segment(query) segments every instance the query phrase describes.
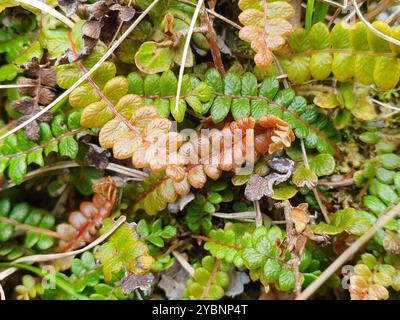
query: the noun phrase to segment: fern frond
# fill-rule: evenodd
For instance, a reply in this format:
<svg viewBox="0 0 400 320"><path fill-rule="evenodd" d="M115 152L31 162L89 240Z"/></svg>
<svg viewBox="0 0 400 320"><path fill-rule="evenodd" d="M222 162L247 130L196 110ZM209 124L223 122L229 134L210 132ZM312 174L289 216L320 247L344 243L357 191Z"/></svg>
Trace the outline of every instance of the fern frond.
<svg viewBox="0 0 400 320"><path fill-rule="evenodd" d="M93 241L93 237L98 233L98 230L101 226L104 219L109 216L116 200L116 185L114 181L111 177L107 177L96 183L91 187L95 193L91 201L85 201L80 204L80 210L70 213L68 220L68 224L64 223L57 226L57 232L61 235L62 239L59 244L57 251L60 252L66 252L74 250L87 244Z"/></svg>
<svg viewBox="0 0 400 320"><path fill-rule="evenodd" d="M6 198L2 198L0 201L0 216L5 217L12 221L29 226L50 230L54 227L55 223L54 215L45 214L40 210L32 208L26 203L20 203L13 206L10 200ZM52 247L55 243L55 239L49 235L36 233L32 231L28 231L25 236L24 245L27 249L34 248L38 250L46 250ZM13 224L2 221L0 221L0 242L6 242L10 240L17 228ZM12 253L10 252L6 254Z"/></svg>
<svg viewBox="0 0 400 320"><path fill-rule="evenodd" d="M343 24L337 24L330 32L324 23L319 22L313 25L308 33L303 29L296 30L289 38L290 54L283 53L280 57L280 61L290 80L294 83L302 83L311 79L324 80L332 73L337 80L344 82L352 79L365 85L375 84L381 90L389 90L395 88L400 79L400 66L397 56L400 47L396 46L377 36L361 22L356 23L353 28ZM393 30L385 23L381 21L376 21L371 24L385 34L396 36L400 30L399 26Z"/></svg>
<svg viewBox="0 0 400 320"><path fill-rule="evenodd" d="M7 137L0 145L0 173L2 174L6 171L8 177L16 184L20 184L26 175L30 164L35 164L41 167L45 165L44 156L48 156L52 152L58 153L63 157L67 157L71 159L75 159L77 155L79 147L78 143L76 139L84 130L80 125L80 111L73 111L66 116L63 114L57 114L50 123L45 122L39 123L39 139L38 143L29 140L24 132L20 131Z"/></svg>

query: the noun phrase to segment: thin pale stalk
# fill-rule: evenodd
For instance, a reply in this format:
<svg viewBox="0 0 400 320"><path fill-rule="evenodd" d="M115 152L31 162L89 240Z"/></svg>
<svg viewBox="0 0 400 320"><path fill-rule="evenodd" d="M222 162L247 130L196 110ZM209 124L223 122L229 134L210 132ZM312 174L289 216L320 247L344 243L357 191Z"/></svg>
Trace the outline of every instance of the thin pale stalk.
<svg viewBox="0 0 400 320"><path fill-rule="evenodd" d="M360 19L366 26L369 29L376 35L381 38L385 40L398 46L400 46L400 40L394 38L385 34L373 27L371 23L364 17L358 5L356 0L352 0L352 2L355 8L357 15Z"/></svg>
<svg viewBox="0 0 400 320"><path fill-rule="evenodd" d="M189 48L191 39L195 25L196 22L200 12L200 10L204 0L198 0L190 25L188 31L185 42L181 61L180 66L178 78L178 82L176 96L175 108L175 112L177 112L179 107L179 103L182 84L183 77L185 66L186 61Z"/></svg>
<svg viewBox="0 0 400 320"><path fill-rule="evenodd" d="M173 250L172 253L175 258L181 265L189 274L191 276L195 275L194 274L194 269L187 261L184 256L177 251Z"/></svg>
<svg viewBox="0 0 400 320"><path fill-rule="evenodd" d="M371 101L380 106L385 108L393 110L400 111L400 108L398 107L393 106L387 103L384 103L380 101L373 98L371 98Z"/></svg>
<svg viewBox="0 0 400 320"><path fill-rule="evenodd" d="M16 2L22 3L35 8L39 9L44 12L45 12L50 15L67 25L69 28L73 28L74 24L74 22L53 8L42 2L38 0L16 0Z"/></svg>
<svg viewBox="0 0 400 320"><path fill-rule="evenodd" d="M50 261L62 259L74 256L80 254L89 250L101 243L114 233L119 227L119 226L125 222L126 218L125 216L120 216L114 223L106 232L94 241L88 245L83 248L77 250L64 253L46 254L42 254L23 257L15 260L11 263L32 263ZM0 272L0 281L4 280L7 277L14 273L17 269L13 267Z"/></svg>

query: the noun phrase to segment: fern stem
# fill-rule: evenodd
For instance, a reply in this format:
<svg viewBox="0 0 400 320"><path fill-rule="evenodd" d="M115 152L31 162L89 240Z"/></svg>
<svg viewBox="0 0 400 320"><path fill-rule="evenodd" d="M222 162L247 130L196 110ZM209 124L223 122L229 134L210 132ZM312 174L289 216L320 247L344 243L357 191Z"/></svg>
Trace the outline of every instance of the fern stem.
<svg viewBox="0 0 400 320"><path fill-rule="evenodd" d="M207 283L202 294L200 298L202 300L207 299L209 291L217 275L218 269L220 268L221 260L219 260L217 259L215 263L214 267L211 273Z"/></svg>
<svg viewBox="0 0 400 320"><path fill-rule="evenodd" d="M391 220L400 214L400 205L399 203L392 207L387 209L380 217L375 223L364 235L359 238L347 249L313 282L295 299L299 300L306 300L314 294L335 272L339 268L359 250L365 244L382 228Z"/></svg>
<svg viewBox="0 0 400 320"><path fill-rule="evenodd" d="M12 220L6 217L0 217L0 222L15 226L16 227L27 232L32 232L43 235L48 236L59 239L62 239L62 237L59 233L54 231L41 228L25 224Z"/></svg>
<svg viewBox="0 0 400 320"><path fill-rule="evenodd" d="M113 45L97 62L93 67L78 80L67 90L51 103L33 116L8 132L0 137L0 141L28 125L62 101L75 89L81 84L88 79L89 76L99 68L102 63L106 61L125 39L136 27L145 17L148 13L160 0L154 0L121 36Z"/></svg>
<svg viewBox="0 0 400 320"><path fill-rule="evenodd" d="M118 118L132 131L139 135L141 135L140 134L139 130L135 127L124 117L117 111L115 107L111 102L104 94L100 88L93 80L90 76L89 76L87 80L92 87L96 92L97 94L104 102L112 113ZM73 39L71 31L69 31L68 34L68 38L70 42L73 54L76 61L75 62L78 67L81 71L83 74L87 73L87 70L78 59L78 54L74 39Z"/></svg>
<svg viewBox="0 0 400 320"><path fill-rule="evenodd" d="M30 149L26 150L13 154L6 155L2 155L0 156L0 160L16 158L23 155L27 155L32 153L38 150L43 149L50 145L54 143L58 143L59 142L65 138L73 136L80 132L81 132L86 129L82 127L81 128L75 129L64 134L49 140L49 141L40 145L34 147Z"/></svg>
<svg viewBox="0 0 400 320"><path fill-rule="evenodd" d="M323 138L333 149L335 153L335 154L338 158L342 158L342 156L340 152L332 142L323 132L309 124L309 123L300 117L300 116L284 107L283 105L277 103L273 100L265 97L259 96L243 96L227 95L215 92L212 92L213 95L216 96L224 97L232 99L239 99L260 100L265 101L272 105L276 106L282 110L283 111L288 113L304 124L308 129L312 131L317 135ZM286 81L286 79L283 80Z"/></svg>

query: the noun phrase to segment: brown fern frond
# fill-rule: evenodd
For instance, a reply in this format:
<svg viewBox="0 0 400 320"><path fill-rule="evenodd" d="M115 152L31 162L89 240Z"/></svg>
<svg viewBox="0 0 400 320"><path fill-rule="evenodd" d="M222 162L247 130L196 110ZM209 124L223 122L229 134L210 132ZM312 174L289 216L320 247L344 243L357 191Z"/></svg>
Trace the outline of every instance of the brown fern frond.
<svg viewBox="0 0 400 320"><path fill-rule="evenodd" d="M188 136L181 132L170 132L171 124L170 120L159 117L155 108L147 106L138 110L129 121L136 127L140 129L139 133L129 131L119 119L115 119L106 124L100 131L100 144L105 148L113 148L114 158L125 159L131 158L133 166L137 168L149 168L154 172L166 171L167 177L171 178L177 193L182 194L189 192L191 186L195 188L202 188L208 177L214 180L218 179L223 171L234 171L241 168L245 162L255 161L257 154L273 153L290 145L294 138L293 132L286 122L274 116L262 117L258 123L250 117L227 123L221 130L214 128L206 132L190 132Z"/></svg>
<svg viewBox="0 0 400 320"><path fill-rule="evenodd" d="M94 194L91 201L85 201L80 204L79 210L71 212L69 216L68 223L64 223L57 226L57 232L61 235L63 240L61 240L57 249L58 252L66 252L71 251L93 241L95 236L101 226L104 219L109 216L116 200L116 185L114 181L111 177L106 177L95 183L92 187Z"/></svg>

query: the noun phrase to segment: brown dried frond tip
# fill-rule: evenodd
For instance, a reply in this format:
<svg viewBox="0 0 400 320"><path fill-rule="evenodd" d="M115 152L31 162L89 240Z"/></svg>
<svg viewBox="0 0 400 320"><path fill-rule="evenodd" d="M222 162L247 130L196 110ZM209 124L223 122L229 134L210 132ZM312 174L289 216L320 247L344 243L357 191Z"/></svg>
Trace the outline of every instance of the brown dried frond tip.
<svg viewBox="0 0 400 320"><path fill-rule="evenodd" d="M79 211L74 211L70 213L68 221L70 223L64 223L57 226L57 231L62 237L57 250L59 252L66 252L74 250L87 244L93 241L93 237L98 233L98 229L101 227L103 219L109 216L115 203L116 197L116 185L114 181L111 177L105 177L91 187L95 193L92 198L92 201L85 201L80 204Z"/></svg>
<svg viewBox="0 0 400 320"><path fill-rule="evenodd" d="M55 75L56 77L55 71L45 66L40 66L37 58L32 58L32 60L25 65L21 66L25 69L24 74L27 76L18 79L16 84L25 86L18 88L18 92L24 95L27 95L35 98L35 101L39 104L43 105L47 105L54 100L56 94L49 89L56 87Z"/></svg>
<svg viewBox="0 0 400 320"><path fill-rule="evenodd" d="M255 147L258 152L262 154L268 153L271 154L281 149L285 148L290 147L291 143L295 140L295 136L288 123L275 116L265 116L260 118L259 125L256 129L255 138Z"/></svg>

